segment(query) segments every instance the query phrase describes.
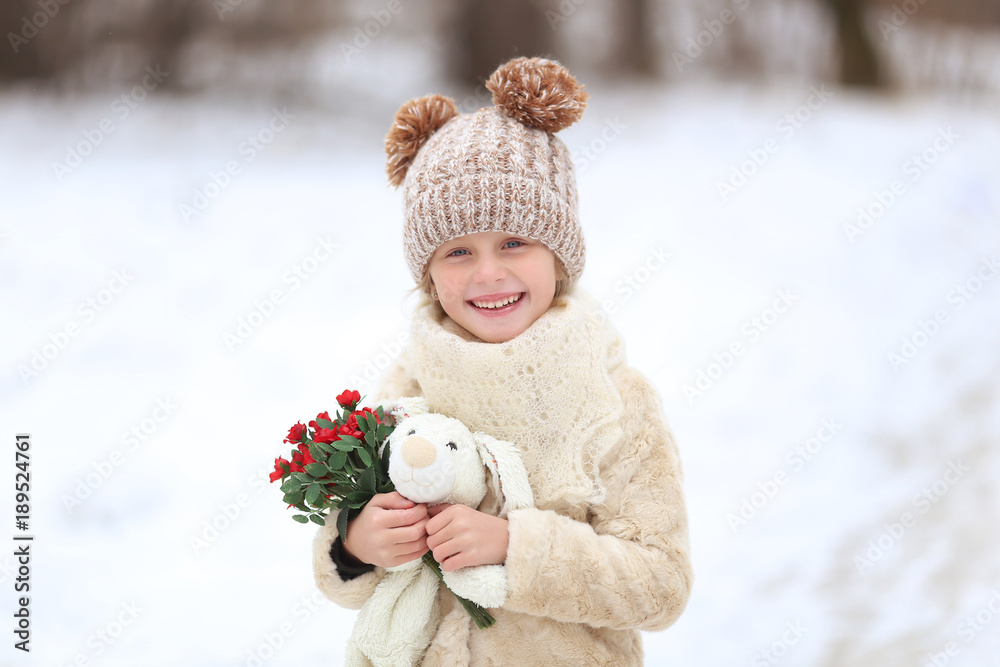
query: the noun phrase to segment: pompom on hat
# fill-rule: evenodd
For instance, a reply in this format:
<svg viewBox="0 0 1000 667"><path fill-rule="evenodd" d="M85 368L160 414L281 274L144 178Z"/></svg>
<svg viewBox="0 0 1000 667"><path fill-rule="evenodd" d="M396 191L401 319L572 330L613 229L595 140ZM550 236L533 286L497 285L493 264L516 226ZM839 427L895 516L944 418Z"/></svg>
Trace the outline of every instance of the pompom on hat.
<svg viewBox="0 0 1000 667"><path fill-rule="evenodd" d="M420 283L433 252L442 244L454 238L476 232L500 231L539 240L559 258L570 284L578 278L584 266L585 246L577 214L577 192L570 150L554 134L578 121L584 111L589 94L562 65L550 59L521 57L500 65L485 84L493 96L493 105L468 114L459 114L453 99L434 94L411 100L400 107L385 141L389 184L404 187L404 250L413 279Z"/></svg>

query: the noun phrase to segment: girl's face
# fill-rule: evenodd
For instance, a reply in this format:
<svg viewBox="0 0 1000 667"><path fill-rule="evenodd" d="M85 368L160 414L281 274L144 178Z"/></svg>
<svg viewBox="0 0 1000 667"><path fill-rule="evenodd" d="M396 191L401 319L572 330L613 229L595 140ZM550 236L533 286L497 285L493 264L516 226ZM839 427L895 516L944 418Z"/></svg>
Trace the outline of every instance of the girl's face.
<svg viewBox="0 0 1000 667"><path fill-rule="evenodd" d="M483 341L495 343L508 341L523 332L549 308L554 297L558 264L555 256L542 242L504 232L479 232L455 238L441 245L430 258L428 270L442 307L455 322Z"/></svg>

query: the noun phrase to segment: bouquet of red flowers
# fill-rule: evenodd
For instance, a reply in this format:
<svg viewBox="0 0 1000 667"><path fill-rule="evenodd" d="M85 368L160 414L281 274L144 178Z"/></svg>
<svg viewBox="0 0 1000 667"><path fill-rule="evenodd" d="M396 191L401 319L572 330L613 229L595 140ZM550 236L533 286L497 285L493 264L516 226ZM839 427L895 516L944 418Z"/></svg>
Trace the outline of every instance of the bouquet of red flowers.
<svg viewBox="0 0 1000 667"><path fill-rule="evenodd" d="M396 488L388 475L390 447L386 441L395 428L395 418L385 414L382 407L356 409L362 398L357 390L346 390L336 398L341 407L333 420L326 411L304 426L300 421L290 428L284 442L294 445L290 460L278 456L270 479L272 483L280 479L284 503L305 513L293 515L293 519L301 523L312 522L322 526L329 509L340 510L337 520L338 535L345 536L348 522L377 494L392 492ZM480 606L460 596L455 596L480 628L490 627L496 620ZM421 559L443 580L440 567L429 550Z"/></svg>
<svg viewBox="0 0 1000 667"><path fill-rule="evenodd" d="M294 445L290 460L280 457L275 460L275 467L270 476L271 483L281 479L285 503L305 513L292 516L299 523L313 522L324 526L327 511L332 508L341 510L338 520L338 534L345 534L348 520L357 514L375 494L392 492L394 486L388 476L388 447L379 453L395 425L391 415L387 418L381 407L356 409L361 397L358 391L347 390L336 398L341 408L332 420L328 412L321 413L306 426L299 422L292 426L283 442Z"/></svg>

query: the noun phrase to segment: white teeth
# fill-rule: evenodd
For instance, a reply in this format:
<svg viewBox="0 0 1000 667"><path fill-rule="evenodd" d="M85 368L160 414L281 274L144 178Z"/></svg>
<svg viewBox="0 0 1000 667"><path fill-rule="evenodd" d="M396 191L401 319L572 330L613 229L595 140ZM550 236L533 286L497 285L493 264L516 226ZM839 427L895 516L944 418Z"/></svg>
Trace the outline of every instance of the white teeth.
<svg viewBox="0 0 1000 667"><path fill-rule="evenodd" d="M515 294L499 301L492 302L478 301L471 301L476 307L488 309L496 309L510 304L520 300L523 294Z"/></svg>

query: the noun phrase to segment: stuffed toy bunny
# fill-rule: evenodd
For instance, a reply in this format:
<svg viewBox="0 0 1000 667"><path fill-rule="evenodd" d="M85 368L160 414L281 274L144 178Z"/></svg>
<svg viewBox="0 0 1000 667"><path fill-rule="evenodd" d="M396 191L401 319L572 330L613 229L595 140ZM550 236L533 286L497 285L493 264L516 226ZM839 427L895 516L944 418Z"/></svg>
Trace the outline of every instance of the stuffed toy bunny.
<svg viewBox="0 0 1000 667"><path fill-rule="evenodd" d="M498 516L505 517L510 510L533 506L533 496L519 452L514 445L479 432L473 433L459 421L430 411L425 399L419 397L402 399L382 407L397 421L389 440L389 475L399 493L416 503L436 504L440 503L463 504L476 508L491 488L502 504ZM438 624L438 577L418 559L387 570L372 596L362 608L348 644L346 665L414 665L427 648ZM506 600L507 584L504 565L482 565L442 573L445 583L452 592L487 608L501 607Z"/></svg>

